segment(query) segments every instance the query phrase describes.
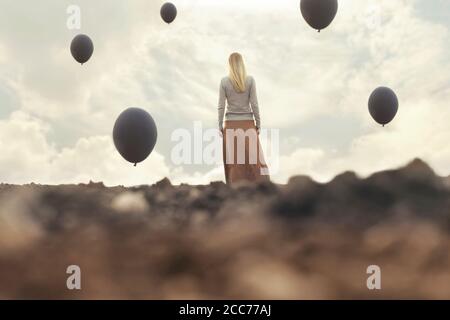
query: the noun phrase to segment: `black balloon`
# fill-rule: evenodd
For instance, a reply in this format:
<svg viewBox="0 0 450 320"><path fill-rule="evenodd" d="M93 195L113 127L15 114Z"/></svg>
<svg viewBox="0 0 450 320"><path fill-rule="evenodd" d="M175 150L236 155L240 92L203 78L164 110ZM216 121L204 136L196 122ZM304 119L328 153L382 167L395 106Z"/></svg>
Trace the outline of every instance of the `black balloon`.
<svg viewBox="0 0 450 320"><path fill-rule="evenodd" d="M81 34L75 37L72 41L70 49L72 55L76 61L82 64L87 62L91 57L94 51L94 46L92 41L87 35Z"/></svg>
<svg viewBox="0 0 450 320"><path fill-rule="evenodd" d="M175 19L177 15L177 9L174 4L170 3L165 3L161 8L161 9L160 13L162 18L165 22L169 24L173 22Z"/></svg>
<svg viewBox="0 0 450 320"><path fill-rule="evenodd" d="M309 25L313 28L319 31L319 32L329 26L334 19L337 13L338 9L338 0L301 0L300 5L301 12L304 18Z"/></svg>
<svg viewBox="0 0 450 320"><path fill-rule="evenodd" d="M137 108L129 108L121 113L115 123L113 131L113 138L115 146L118 151L124 159L136 165L136 164L145 160L150 154L154 148L157 140L157 130L155 122L149 113L144 110Z"/></svg>
<svg viewBox="0 0 450 320"><path fill-rule="evenodd" d="M368 103L369 107L369 111L374 120L378 123L384 126L392 121L396 115L398 111L399 102L397 97L393 90L389 88L385 87L380 87L376 89L371 95Z"/></svg>

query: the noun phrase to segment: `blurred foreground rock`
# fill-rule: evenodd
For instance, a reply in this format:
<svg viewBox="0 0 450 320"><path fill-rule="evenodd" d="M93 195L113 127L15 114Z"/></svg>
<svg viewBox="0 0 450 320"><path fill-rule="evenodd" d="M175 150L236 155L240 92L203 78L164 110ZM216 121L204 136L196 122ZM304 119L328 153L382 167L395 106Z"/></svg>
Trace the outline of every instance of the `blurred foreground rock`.
<svg viewBox="0 0 450 320"><path fill-rule="evenodd" d="M24 186L0 185L0 298L169 299L240 299L429 298L450 299L450 180L439 177L422 161L416 160L402 169L377 173L366 179L361 179L351 172L343 173L327 184L320 184L304 176L293 177L287 185L245 183L231 187L219 182L204 186L174 186L166 179L152 186L107 188L101 183L53 186L30 185ZM82 291L69 291L66 287L66 267L75 264L82 269ZM380 265L382 272L382 291L369 291L366 286L368 265Z"/></svg>

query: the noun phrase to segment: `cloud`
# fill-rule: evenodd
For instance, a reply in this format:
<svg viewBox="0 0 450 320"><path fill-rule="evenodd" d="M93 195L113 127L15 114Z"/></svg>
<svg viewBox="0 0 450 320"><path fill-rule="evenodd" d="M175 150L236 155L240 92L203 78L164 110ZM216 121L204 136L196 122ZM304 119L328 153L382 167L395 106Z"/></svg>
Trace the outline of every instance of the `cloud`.
<svg viewBox="0 0 450 320"><path fill-rule="evenodd" d="M392 127L379 128L354 139L349 149L345 152L340 154L333 150L311 149L299 148L290 154L281 158L280 174L274 177L276 181L284 183L291 175L302 174L309 174L319 181L324 182L328 181L340 172L351 170L362 176L367 176L374 172L402 166L414 158L419 157L427 161L440 175L445 176L449 174L448 163L450 163L450 149L445 147L450 138L450 133L448 129L448 120L450 116L450 111L442 105L439 116L430 111L431 105L426 101L418 102L403 113Z"/></svg>
<svg viewBox="0 0 450 320"><path fill-rule="evenodd" d="M81 138L73 148L65 148L51 161L51 166L56 170L59 183L63 183L69 181L80 182L85 182L90 180L97 181L102 181L108 185L129 185L151 184L167 176L170 176L170 169L166 166L164 157L156 152L152 153L146 161L136 167L122 159L115 149L112 140L110 136L96 136L98 137Z"/></svg>
<svg viewBox="0 0 450 320"><path fill-rule="evenodd" d="M450 139L450 130L447 124L450 114L450 107L447 102L450 97L450 64L448 60L448 45L449 35L448 26L421 19L411 1L378 1L371 4L383 9L379 10L378 25L363 25L364 19L360 14L368 3L363 2L355 3L351 6L346 2L336 25L336 32L342 36L353 53L349 60L356 59L352 63L348 63L343 74L336 77L331 91L335 98L327 97L328 105L320 106L328 112L350 115L364 125L364 129L347 141L346 146L339 149L319 145L313 148L299 146L282 157L282 166L277 180L284 181L292 174L312 174L317 180L325 181L342 171L353 170L362 175L368 175L373 172L402 165L417 156L426 160L442 175L449 175L450 152L446 142ZM373 123L367 112L367 98L370 92L379 85L388 85L396 91L400 100L400 109L396 119L387 128L381 128ZM323 76L320 81L323 92L328 92L328 82L323 82ZM348 20L342 21L343 14L348 14ZM342 65L341 59L336 59L336 63ZM350 17L354 18L355 23L351 23ZM337 115L336 121L343 120Z"/></svg>
<svg viewBox="0 0 450 320"><path fill-rule="evenodd" d="M450 130L444 121L450 116L448 102L450 96L449 23L441 19L430 19L431 12L443 9L429 1L425 17L418 1L396 0L341 1L338 15L330 28L319 34L307 26L300 14L297 0L273 1L179 1L179 18L169 26L160 21L159 3L151 1L77 1L82 11L82 31L66 29L67 7L72 1L42 1L39 6L18 1L6 0L5 7L0 13L0 21L12 21L0 25L0 143L5 151L0 154L0 181L22 183L31 181L59 183L76 181L103 180L110 184L147 183L165 175L178 182L205 183L211 180L223 180L223 170L214 166L176 166L170 162L172 143L169 138L175 129L192 127L193 121L202 121L205 128L216 126L216 110L219 80L227 73L227 57L231 51L242 51L250 72L256 79L264 127L280 129L282 165L273 180L283 181L293 174L309 173L320 181L345 170L355 170L363 174L391 166L397 166L417 156L425 158L442 174L450 174L448 145ZM119 113L129 107L142 107L149 111L158 123L159 138L155 152L141 168L128 168L114 149L110 137L113 124ZM391 86L400 98L400 111L393 123L383 130L374 124L367 111L369 93L379 85ZM82 67L73 62L68 50L69 42L78 31L89 34L96 44L92 61Z"/></svg>
<svg viewBox="0 0 450 320"><path fill-rule="evenodd" d="M156 152L152 153L146 161L136 167L122 159L115 149L110 136L95 136L79 139L74 146L64 148L60 150L46 139L50 129L45 123L21 111L13 112L9 119L0 121L0 148L2 152L0 159L0 175L4 183L29 183L34 182L48 184L79 183L86 183L90 181L102 181L108 185L129 185L150 184L171 175L170 170L165 163L164 157Z"/></svg>

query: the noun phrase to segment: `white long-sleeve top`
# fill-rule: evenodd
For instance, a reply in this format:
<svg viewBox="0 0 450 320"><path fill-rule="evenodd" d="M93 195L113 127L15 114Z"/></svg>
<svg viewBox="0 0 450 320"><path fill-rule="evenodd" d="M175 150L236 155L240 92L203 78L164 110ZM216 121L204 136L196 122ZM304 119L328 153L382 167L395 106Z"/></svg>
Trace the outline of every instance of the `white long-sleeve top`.
<svg viewBox="0 0 450 320"><path fill-rule="evenodd" d="M223 129L224 116L226 120L254 120L257 128L261 127L259 110L255 80L249 75L246 80L246 90L241 93L237 92L234 88L229 77L225 77L221 80L218 107L218 117L220 130ZM225 111L226 101L227 105L226 112Z"/></svg>

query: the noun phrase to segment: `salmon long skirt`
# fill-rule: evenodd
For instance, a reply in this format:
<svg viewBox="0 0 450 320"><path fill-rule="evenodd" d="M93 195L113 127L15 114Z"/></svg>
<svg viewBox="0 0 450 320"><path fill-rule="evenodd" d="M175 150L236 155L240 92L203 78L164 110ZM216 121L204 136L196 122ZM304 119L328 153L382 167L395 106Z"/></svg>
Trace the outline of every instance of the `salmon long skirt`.
<svg viewBox="0 0 450 320"><path fill-rule="evenodd" d="M225 174L227 184L230 184L241 181L253 181L270 180L267 164L265 162L259 139L254 122L251 120L234 120L232 121L225 121L223 136L223 154Z"/></svg>

